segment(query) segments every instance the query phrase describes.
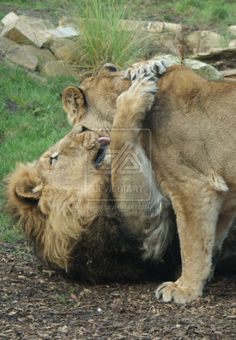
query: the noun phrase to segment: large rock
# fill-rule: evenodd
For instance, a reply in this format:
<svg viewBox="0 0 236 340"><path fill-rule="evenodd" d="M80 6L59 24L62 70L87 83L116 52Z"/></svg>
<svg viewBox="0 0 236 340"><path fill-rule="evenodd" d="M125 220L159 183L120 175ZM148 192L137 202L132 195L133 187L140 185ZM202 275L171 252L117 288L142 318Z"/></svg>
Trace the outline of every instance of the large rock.
<svg viewBox="0 0 236 340"><path fill-rule="evenodd" d="M217 33L209 31L194 31L186 37L186 41L188 46L193 53L198 53L207 52L214 48L219 48L222 46L222 42L223 40L222 36Z"/></svg>
<svg viewBox="0 0 236 340"><path fill-rule="evenodd" d="M35 56L38 60L39 67L40 66L44 64L49 61L55 61L56 59L54 55L49 51L46 49L40 49L33 46L31 46L27 45L29 46L24 46L20 47L27 53L30 53Z"/></svg>
<svg viewBox="0 0 236 340"><path fill-rule="evenodd" d="M1 21L4 26L5 26L17 21L19 17L18 15L15 14L17 13L11 12L7 14Z"/></svg>
<svg viewBox="0 0 236 340"><path fill-rule="evenodd" d="M178 34L182 32L182 25L173 23L165 22L163 22L163 32L166 32Z"/></svg>
<svg viewBox="0 0 236 340"><path fill-rule="evenodd" d="M195 60L189 59L184 59L184 64L192 69L197 73L203 77L210 80L218 80L223 79L223 75L212 66L203 62ZM172 66L171 65L181 64L181 62L180 58L170 55L161 55L163 56L159 56L153 57L158 60L161 59L165 61L166 65Z"/></svg>
<svg viewBox="0 0 236 340"><path fill-rule="evenodd" d="M18 49L20 45L19 45L16 43L7 38L3 37L0 36L0 53L4 56L10 51Z"/></svg>
<svg viewBox="0 0 236 340"><path fill-rule="evenodd" d="M6 59L10 61L15 64L22 66L31 71L35 71L37 69L38 65L38 58L31 53L31 52L26 49L27 46L20 46L20 47L14 50L10 50L6 55Z"/></svg>
<svg viewBox="0 0 236 340"><path fill-rule="evenodd" d="M197 73L203 77L209 80L219 80L223 79L223 77L221 73L214 67L211 65L197 60L187 59L186 58L185 65L187 66L194 70Z"/></svg>
<svg viewBox="0 0 236 340"><path fill-rule="evenodd" d="M49 29L53 29L54 27L49 21L27 16L22 16L12 15L10 18L4 17L2 22L7 22L2 31L1 35L10 39L20 44L30 44L34 45L38 47L42 47L44 43L46 43L48 39L50 39L51 35L48 31Z"/></svg>
<svg viewBox="0 0 236 340"><path fill-rule="evenodd" d="M182 31L182 27L180 24L170 23L155 21L148 21L128 20L121 20L121 29L127 30L130 31L134 31L138 30L139 31L144 31L152 33L157 33L168 32L174 34L178 34Z"/></svg>
<svg viewBox="0 0 236 340"><path fill-rule="evenodd" d="M50 45L50 49L56 57L58 60L62 60L68 62L72 62L78 60L77 55L78 57L78 42L73 41L68 39L55 39Z"/></svg>
<svg viewBox="0 0 236 340"><path fill-rule="evenodd" d="M48 77L65 76L71 76L78 79L79 77L77 73L75 72L71 66L67 64L62 61L49 61L42 66L41 73L44 76Z"/></svg>
<svg viewBox="0 0 236 340"><path fill-rule="evenodd" d="M49 61L55 61L56 59L50 51L43 49L39 49L33 46L28 45L24 46L21 46L16 44L17 48L9 50L6 54L6 59L16 64L23 66L28 69L34 72L37 68L41 69L42 65Z"/></svg>

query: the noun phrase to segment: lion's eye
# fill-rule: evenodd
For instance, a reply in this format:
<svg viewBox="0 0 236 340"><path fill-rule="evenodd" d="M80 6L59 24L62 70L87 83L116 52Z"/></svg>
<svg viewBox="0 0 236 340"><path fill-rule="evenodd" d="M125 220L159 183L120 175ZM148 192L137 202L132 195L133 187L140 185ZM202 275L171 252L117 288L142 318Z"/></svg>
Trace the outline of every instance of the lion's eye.
<svg viewBox="0 0 236 340"><path fill-rule="evenodd" d="M50 154L49 163L52 167L54 164L55 164L59 157L59 154L56 152L51 155Z"/></svg>

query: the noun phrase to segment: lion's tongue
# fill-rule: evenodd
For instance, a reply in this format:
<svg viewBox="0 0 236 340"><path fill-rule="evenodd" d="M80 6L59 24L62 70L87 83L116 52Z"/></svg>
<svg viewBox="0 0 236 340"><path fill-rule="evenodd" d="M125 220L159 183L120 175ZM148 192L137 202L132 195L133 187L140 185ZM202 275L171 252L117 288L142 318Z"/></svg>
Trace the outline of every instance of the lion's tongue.
<svg viewBox="0 0 236 340"><path fill-rule="evenodd" d="M110 138L105 136L100 137L98 138L98 142L102 145L106 145L110 144Z"/></svg>

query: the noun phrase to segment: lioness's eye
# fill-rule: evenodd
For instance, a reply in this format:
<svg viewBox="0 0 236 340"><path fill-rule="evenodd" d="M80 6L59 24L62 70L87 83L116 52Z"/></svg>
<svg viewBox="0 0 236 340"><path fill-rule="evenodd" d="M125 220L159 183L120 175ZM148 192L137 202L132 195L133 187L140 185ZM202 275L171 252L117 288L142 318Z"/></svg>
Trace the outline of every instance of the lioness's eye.
<svg viewBox="0 0 236 340"><path fill-rule="evenodd" d="M55 153L51 155L50 154L49 163L51 166L55 164L55 163L58 159L59 155L58 153Z"/></svg>

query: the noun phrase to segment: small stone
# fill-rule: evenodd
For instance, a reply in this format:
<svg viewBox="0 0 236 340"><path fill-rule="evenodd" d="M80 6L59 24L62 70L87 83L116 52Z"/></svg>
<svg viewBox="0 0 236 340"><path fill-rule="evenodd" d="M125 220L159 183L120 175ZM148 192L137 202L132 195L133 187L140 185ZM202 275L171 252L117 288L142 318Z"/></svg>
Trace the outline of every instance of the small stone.
<svg viewBox="0 0 236 340"><path fill-rule="evenodd" d="M236 25L231 25L233 26L229 26L228 31L229 29L229 33L233 36L236 37Z"/></svg>
<svg viewBox="0 0 236 340"><path fill-rule="evenodd" d="M60 38L69 38L79 36L79 32L73 27L68 26L66 27L56 27L58 28L48 30L48 32L53 36L51 37Z"/></svg>
<svg viewBox="0 0 236 340"><path fill-rule="evenodd" d="M10 316L12 316L17 314L17 311L14 310L10 312L7 314Z"/></svg>
<svg viewBox="0 0 236 340"><path fill-rule="evenodd" d="M236 39L232 40L229 42L229 43L228 47L231 48L236 48Z"/></svg>
<svg viewBox="0 0 236 340"><path fill-rule="evenodd" d="M64 326L58 327L58 331L62 333L68 333L68 326L66 325Z"/></svg>

